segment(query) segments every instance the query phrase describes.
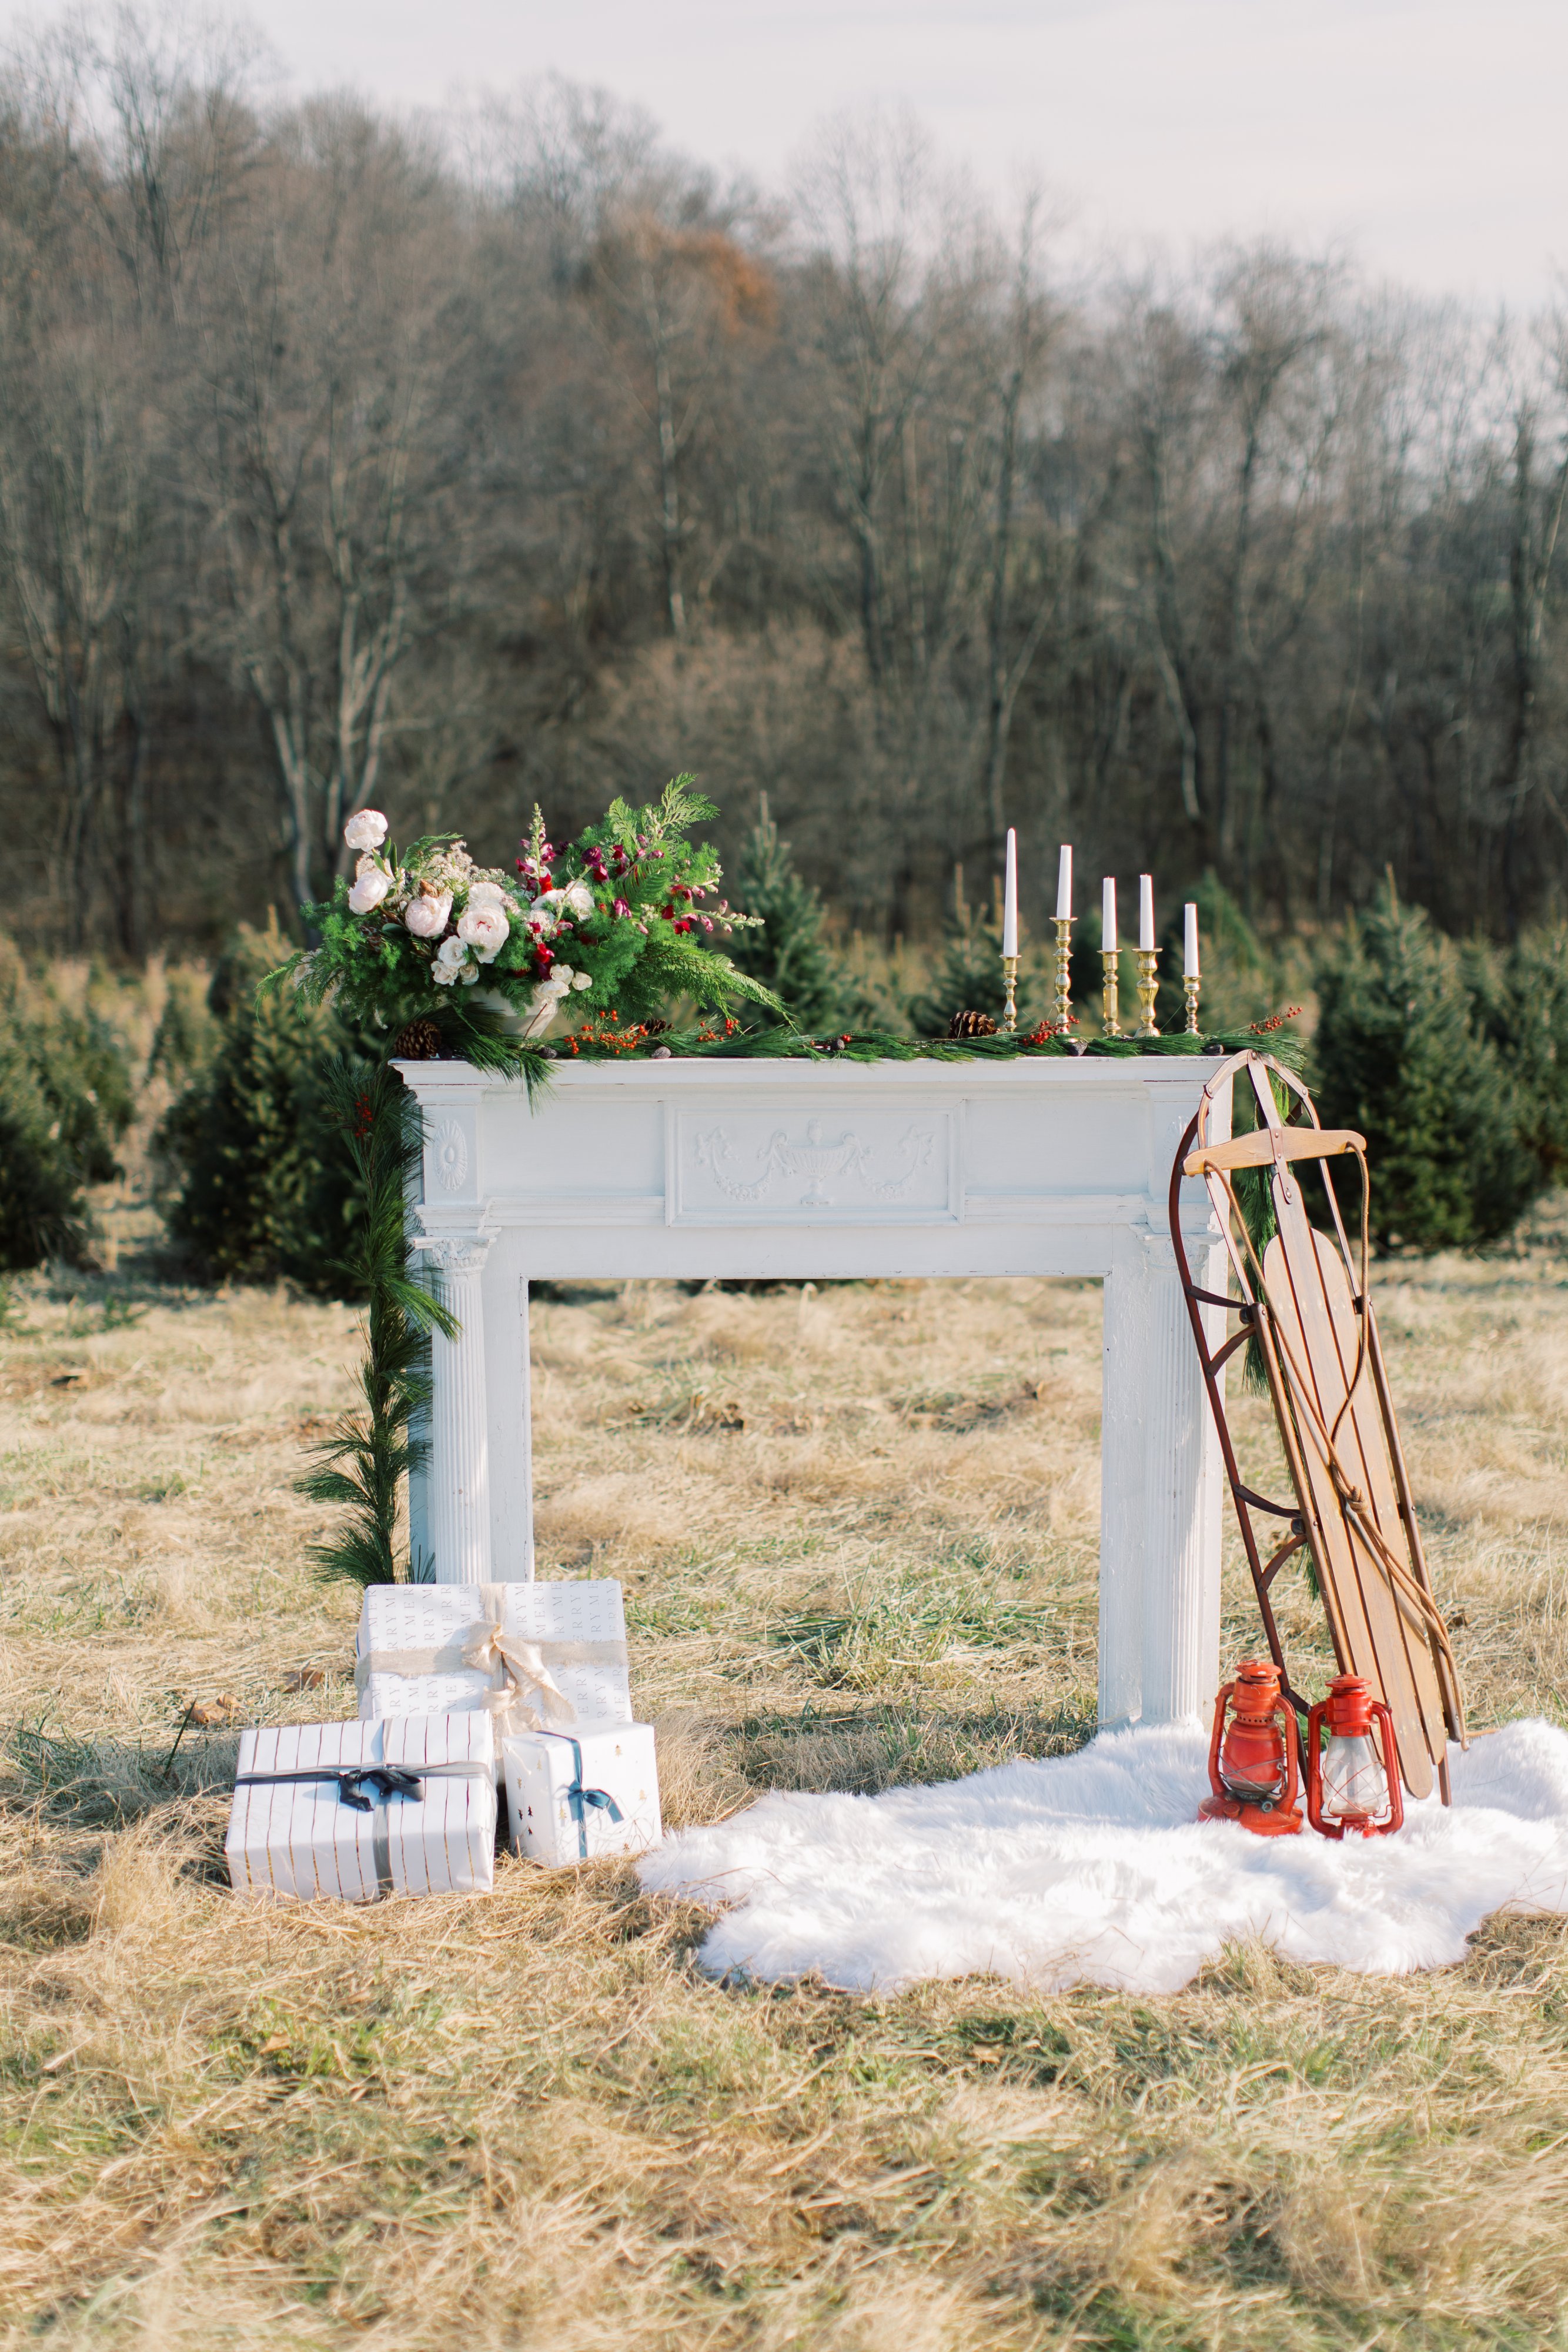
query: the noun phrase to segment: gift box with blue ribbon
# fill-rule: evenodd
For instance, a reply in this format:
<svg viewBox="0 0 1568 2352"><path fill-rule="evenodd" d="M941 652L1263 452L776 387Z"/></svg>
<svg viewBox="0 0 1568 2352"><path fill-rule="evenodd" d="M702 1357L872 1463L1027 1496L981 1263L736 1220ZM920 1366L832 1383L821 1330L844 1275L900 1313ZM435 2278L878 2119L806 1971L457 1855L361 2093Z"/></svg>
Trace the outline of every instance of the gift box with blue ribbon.
<svg viewBox="0 0 1568 2352"><path fill-rule="evenodd" d="M516 1852L547 1866L564 1866L605 1856L640 1853L658 1843L663 1835L653 1727L623 1722L585 1725L573 1730L530 1732L503 1738L501 1749L512 1842Z"/></svg>
<svg viewBox="0 0 1568 2352"><path fill-rule="evenodd" d="M235 1892L307 1900L325 1897L368 1903L391 1895L487 1892L493 1886L497 1816L493 1722L483 1710L255 1729L243 1734L225 1851Z"/></svg>

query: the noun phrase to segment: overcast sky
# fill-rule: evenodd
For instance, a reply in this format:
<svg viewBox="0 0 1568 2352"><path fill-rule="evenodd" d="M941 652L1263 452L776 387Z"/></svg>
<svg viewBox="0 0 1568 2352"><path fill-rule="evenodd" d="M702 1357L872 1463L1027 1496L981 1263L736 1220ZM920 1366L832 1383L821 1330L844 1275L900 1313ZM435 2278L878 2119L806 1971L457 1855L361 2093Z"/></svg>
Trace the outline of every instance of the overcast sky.
<svg viewBox="0 0 1568 2352"><path fill-rule="evenodd" d="M254 0L246 12L265 30L296 84L348 83L397 104L434 105L460 89L507 89L551 68L643 104L681 148L773 179L823 114L879 100L909 103L948 152L998 184L1018 163L1036 167L1075 209L1077 243L1163 241L1180 251L1197 237L1274 231L1310 245L1347 244L1371 272L1491 301L1536 301L1568 257L1568 4L1561 0Z"/></svg>

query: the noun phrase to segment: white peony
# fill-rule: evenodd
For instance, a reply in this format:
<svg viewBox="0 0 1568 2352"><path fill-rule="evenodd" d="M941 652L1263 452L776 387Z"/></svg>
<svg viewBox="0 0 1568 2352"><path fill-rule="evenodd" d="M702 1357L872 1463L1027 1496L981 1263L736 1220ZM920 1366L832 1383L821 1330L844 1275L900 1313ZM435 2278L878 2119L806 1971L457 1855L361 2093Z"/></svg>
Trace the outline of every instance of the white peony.
<svg viewBox="0 0 1568 2352"><path fill-rule="evenodd" d="M379 849L388 835L389 827L387 817L378 811L364 809L350 816L344 827L344 840L348 846L357 851Z"/></svg>
<svg viewBox="0 0 1568 2352"><path fill-rule="evenodd" d="M550 974L543 985L556 990L559 994L564 994L572 985L576 976L573 967L567 963L558 961L553 965Z"/></svg>
<svg viewBox="0 0 1568 2352"><path fill-rule="evenodd" d="M586 990L591 986L591 975L584 971L578 971L573 974L571 984L572 988L577 991Z"/></svg>
<svg viewBox="0 0 1568 2352"><path fill-rule="evenodd" d="M404 915L405 927L417 938L436 939L445 928L451 913L452 895L451 890L444 890L436 897L420 896L412 898Z"/></svg>
<svg viewBox="0 0 1568 2352"><path fill-rule="evenodd" d="M392 878L383 869L371 865L360 873L350 890L349 904L351 911L357 915L368 914L380 905L392 889Z"/></svg>
<svg viewBox="0 0 1568 2352"><path fill-rule="evenodd" d="M555 911L539 901L530 908L527 919L529 929L540 940L548 940L553 936L557 926Z"/></svg>
<svg viewBox="0 0 1568 2352"><path fill-rule="evenodd" d="M432 976L437 984L446 986L453 984L463 971L467 960L467 950L463 941L455 937L448 937L441 942L433 966Z"/></svg>
<svg viewBox="0 0 1568 2352"><path fill-rule="evenodd" d="M469 905L458 920L456 928L458 938L473 948L480 964L490 963L509 937L509 927L506 914L500 908L485 901L476 905L471 895Z"/></svg>
<svg viewBox="0 0 1568 2352"><path fill-rule="evenodd" d="M507 893L500 883L487 879L480 879L469 885L467 903L470 908L484 904L495 906L505 912L509 903Z"/></svg>

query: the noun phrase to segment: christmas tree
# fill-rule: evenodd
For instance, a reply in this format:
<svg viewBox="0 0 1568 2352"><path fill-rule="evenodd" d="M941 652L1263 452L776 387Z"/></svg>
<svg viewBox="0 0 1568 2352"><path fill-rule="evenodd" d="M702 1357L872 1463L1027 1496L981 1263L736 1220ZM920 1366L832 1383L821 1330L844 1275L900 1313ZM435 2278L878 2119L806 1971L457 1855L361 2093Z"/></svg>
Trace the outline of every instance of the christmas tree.
<svg viewBox="0 0 1568 2352"><path fill-rule="evenodd" d="M205 1056L164 1117L154 1138L172 1236L205 1273L223 1278L263 1282L287 1278L309 1290L342 1296L346 1283L341 1262L350 1246L358 1202L356 1171L333 1095L335 1073L344 1055L356 1053L369 1069L365 1043L329 1007L309 1005L292 986L256 995L257 984L287 950L274 923L262 934L244 927L215 968L207 1000L214 1026Z"/></svg>
<svg viewBox="0 0 1568 2352"><path fill-rule="evenodd" d="M831 1030L840 1020L841 985L833 954L821 935L824 911L819 894L798 875L790 850L769 814L766 794L758 794L758 817L738 861L736 883L737 902L749 914L761 918L761 929L737 930L727 949L736 966L773 991L783 1002L799 1027L808 1034ZM761 1025L768 1016L741 1007L748 1026Z"/></svg>
<svg viewBox="0 0 1568 2352"><path fill-rule="evenodd" d="M1001 912L998 880L990 919L978 915L966 901L962 865L955 866L952 909L945 922L940 960L930 969L926 987L910 998L905 1010L914 1035L932 1037L947 1036L954 1015L966 1012L982 1014L1001 1024L1005 1008L1005 984L1001 956ZM1017 1009L1020 1027L1026 1027L1047 1008L1050 988L1037 951L1019 963ZM1093 960L1094 985L1099 988L1098 957ZM1074 981L1080 977L1075 959Z"/></svg>
<svg viewBox="0 0 1568 2352"><path fill-rule="evenodd" d="M1400 906L1391 882L1318 967L1320 1014L1312 1046L1314 1090L1322 1123L1356 1129L1366 1138L1372 1177L1373 1231L1380 1244L1401 1243L1427 1250L1486 1243L1506 1233L1548 1180L1520 1136L1530 1106L1494 1037L1488 1034L1478 980L1495 1004L1504 992L1484 948L1464 951L1437 933L1423 911Z"/></svg>

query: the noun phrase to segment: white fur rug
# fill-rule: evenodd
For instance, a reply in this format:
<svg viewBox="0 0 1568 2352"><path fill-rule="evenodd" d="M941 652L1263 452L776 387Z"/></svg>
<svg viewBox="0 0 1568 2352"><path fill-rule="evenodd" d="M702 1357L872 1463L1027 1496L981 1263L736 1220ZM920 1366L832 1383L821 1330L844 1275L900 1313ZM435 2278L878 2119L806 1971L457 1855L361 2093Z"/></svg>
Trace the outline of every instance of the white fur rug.
<svg viewBox="0 0 1568 2352"><path fill-rule="evenodd" d="M1206 1790L1207 1736L1195 1726L1103 1734L1071 1758L1010 1763L956 1782L864 1796L772 1793L726 1822L674 1835L639 1864L644 1886L727 1906L703 1945L703 1965L774 1981L816 1971L833 1986L862 1990L987 1972L1045 1991L1083 1981L1145 1993L1176 1990L1227 1943L1257 1937L1291 1959L1391 1974L1458 1962L1469 1933L1498 1910L1568 1911L1568 1733L1531 1719L1452 1751L1454 1806L1407 1803L1405 1831L1393 1838L1333 1843L1312 1833L1265 1841L1232 1824L1197 1824L1193 1816Z"/></svg>

